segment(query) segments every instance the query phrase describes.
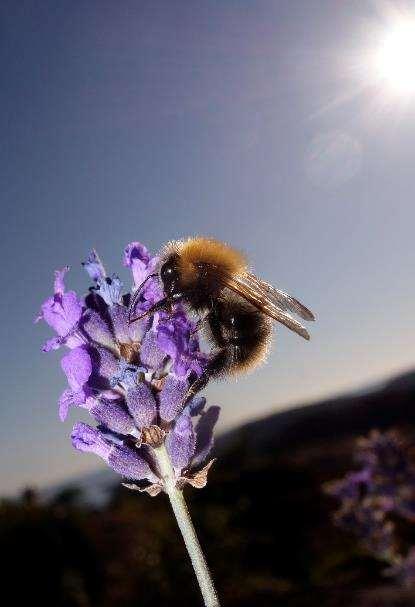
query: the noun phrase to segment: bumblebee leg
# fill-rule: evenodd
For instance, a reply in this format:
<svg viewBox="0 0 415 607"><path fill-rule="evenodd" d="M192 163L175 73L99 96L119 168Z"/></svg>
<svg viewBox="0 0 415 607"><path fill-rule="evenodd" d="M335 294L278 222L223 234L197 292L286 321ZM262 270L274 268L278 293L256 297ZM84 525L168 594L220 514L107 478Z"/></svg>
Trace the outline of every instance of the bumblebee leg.
<svg viewBox="0 0 415 607"><path fill-rule="evenodd" d="M136 321L141 320L146 317L155 313L160 310L166 310L171 309L171 299L166 297L159 301L155 303L151 308L141 315L137 316L133 318L129 318L128 323L131 324Z"/></svg>
<svg viewBox="0 0 415 607"><path fill-rule="evenodd" d="M195 396L206 386L209 380L209 376L205 373L204 373L193 382L190 387L183 401L183 407L185 407L192 399Z"/></svg>
<svg viewBox="0 0 415 607"><path fill-rule="evenodd" d="M201 376L200 376L191 384L184 400L183 406L187 405L193 397L199 393L208 383L210 379L222 373L229 365L229 355L228 348L225 347L217 351L212 357L207 367Z"/></svg>
<svg viewBox="0 0 415 607"><path fill-rule="evenodd" d="M204 316L200 318L197 321L195 327L191 332L190 334L193 335L197 333L199 333L198 332L203 324L204 324L209 315L209 313Z"/></svg>

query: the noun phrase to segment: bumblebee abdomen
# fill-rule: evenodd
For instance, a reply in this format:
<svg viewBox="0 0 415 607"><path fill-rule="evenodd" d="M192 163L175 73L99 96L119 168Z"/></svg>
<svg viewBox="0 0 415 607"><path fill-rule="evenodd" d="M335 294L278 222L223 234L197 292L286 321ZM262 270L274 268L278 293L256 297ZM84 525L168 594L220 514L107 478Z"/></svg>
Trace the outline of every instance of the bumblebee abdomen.
<svg viewBox="0 0 415 607"><path fill-rule="evenodd" d="M223 349L223 353L217 364L216 376L222 373L239 374L253 369L266 359L272 333L272 324L268 318L249 304L232 297L222 301L218 301L209 318L210 338L216 348Z"/></svg>

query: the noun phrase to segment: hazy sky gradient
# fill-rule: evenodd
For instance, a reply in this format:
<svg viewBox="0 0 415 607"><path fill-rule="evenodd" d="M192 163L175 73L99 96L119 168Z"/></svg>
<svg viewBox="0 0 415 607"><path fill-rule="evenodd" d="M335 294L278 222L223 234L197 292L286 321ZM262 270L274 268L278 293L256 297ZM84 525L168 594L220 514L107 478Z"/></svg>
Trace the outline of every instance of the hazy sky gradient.
<svg viewBox="0 0 415 607"><path fill-rule="evenodd" d="M405 104L359 76L353 67L373 41L373 34L386 25L379 2L321 0L229 1L42 1L2 2L0 10L0 140L2 285L1 366L3 400L0 426L1 494L29 483L42 484L98 466L96 458L73 452L68 436L79 413L74 409L66 425L58 422L56 402L66 383L58 361L62 353L42 354L39 346L52 333L44 326L31 324L42 302L51 292L53 270L69 263L72 268L66 284L83 292L89 283L79 263L94 245L109 269L129 278L120 265L123 245L139 239L155 251L168 239L195 234L213 235L247 251L258 275L300 297L318 316L310 344L281 328L267 366L235 383L212 384L207 391L210 401L224 405L219 430L271 411L363 385L414 365L414 185L415 100Z"/></svg>

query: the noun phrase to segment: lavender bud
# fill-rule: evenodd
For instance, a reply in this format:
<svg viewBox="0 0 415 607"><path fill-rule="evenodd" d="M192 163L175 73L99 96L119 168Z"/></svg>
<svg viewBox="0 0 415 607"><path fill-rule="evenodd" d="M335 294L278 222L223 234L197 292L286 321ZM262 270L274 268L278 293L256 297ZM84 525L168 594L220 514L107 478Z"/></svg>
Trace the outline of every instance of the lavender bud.
<svg viewBox="0 0 415 607"><path fill-rule="evenodd" d="M138 428L147 427L153 423L157 414L157 408L156 401L149 386L145 382L141 382L127 390L126 400L128 409L133 417Z"/></svg>

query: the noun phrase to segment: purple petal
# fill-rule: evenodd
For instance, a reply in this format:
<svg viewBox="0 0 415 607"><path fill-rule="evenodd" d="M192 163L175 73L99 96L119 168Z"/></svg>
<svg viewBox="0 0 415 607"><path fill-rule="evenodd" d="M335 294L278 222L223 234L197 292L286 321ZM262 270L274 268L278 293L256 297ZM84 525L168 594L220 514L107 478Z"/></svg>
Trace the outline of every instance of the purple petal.
<svg viewBox="0 0 415 607"><path fill-rule="evenodd" d="M59 417L62 422L66 419L70 406L80 406L84 405L90 393L89 387L85 387L78 390L74 391L70 389L66 389L62 394L59 400Z"/></svg>
<svg viewBox="0 0 415 607"><path fill-rule="evenodd" d="M181 469L187 467L194 453L195 447L195 435L192 422L191 417L187 412L183 412L177 419L173 429L168 434L166 438L166 447L170 455L172 463L175 468Z"/></svg>
<svg viewBox="0 0 415 607"><path fill-rule="evenodd" d="M54 337L49 339L44 343L42 347L42 351L46 353L52 351L59 349L64 342L64 338L60 337Z"/></svg>
<svg viewBox="0 0 415 607"><path fill-rule="evenodd" d="M73 405L73 392L69 389L65 389L61 396L59 400L59 406L58 411L60 420L63 422L67 417L70 406Z"/></svg>
<svg viewBox="0 0 415 607"><path fill-rule="evenodd" d="M152 305L160 300L164 297L164 292L162 286L158 277L155 277L148 280L145 285L143 290L143 294L144 300ZM148 271L154 272L159 260L156 256L152 261L149 266Z"/></svg>
<svg viewBox="0 0 415 607"><path fill-rule="evenodd" d="M163 420L168 421L172 421L182 409L184 400L189 388L189 384L187 380L183 378L176 377L173 375L168 375L159 396L160 408L160 414Z"/></svg>
<svg viewBox="0 0 415 607"><path fill-rule="evenodd" d="M136 424L139 428L147 427L153 424L157 413L156 401L149 386L145 382L141 382L136 385L127 391L126 402L129 411L133 417Z"/></svg>
<svg viewBox="0 0 415 607"><path fill-rule="evenodd" d="M194 323L189 320L182 308L178 308L173 315L161 317L156 327L157 333L157 344L173 361L173 371L178 377L187 377L191 371L195 372L198 376L202 374L205 367L207 359L206 355L199 351L199 345L197 337L191 334L195 327Z"/></svg>
<svg viewBox="0 0 415 607"><path fill-rule="evenodd" d="M208 359L205 354L201 353L196 353L192 355L190 354L184 354L180 356L175 360L173 365L172 370L177 376L182 377L188 377L191 372L193 372L198 376L202 375L206 367L206 364Z"/></svg>
<svg viewBox="0 0 415 607"><path fill-rule="evenodd" d="M154 257L152 258L147 248L142 244L138 242L132 242L125 248L123 261L124 265L131 268L135 286L138 287L142 284L149 274L154 272L158 263L158 258Z"/></svg>
<svg viewBox="0 0 415 607"><path fill-rule="evenodd" d="M161 300L164 296L164 292L158 277L148 279L143 287L140 292L140 296L136 305L136 310L139 310L143 312L146 311L157 302Z"/></svg>
<svg viewBox="0 0 415 607"><path fill-rule="evenodd" d="M102 298L108 306L111 306L119 303L121 299L121 295L123 284L119 278L114 274L111 278L109 277L104 278L98 280L97 292Z"/></svg>
<svg viewBox="0 0 415 607"><path fill-rule="evenodd" d="M92 280L96 282L100 279L104 279L106 275L105 269L95 249L92 249L86 261L82 263L82 265Z"/></svg>
<svg viewBox="0 0 415 607"><path fill-rule="evenodd" d="M151 258L151 256L146 246L137 241L133 241L135 242L130 243L125 247L123 261L124 266L128 267L132 267L135 262L139 261L147 266Z"/></svg>
<svg viewBox="0 0 415 607"><path fill-rule="evenodd" d="M69 270L69 266L65 266L62 270L59 270L55 271L54 289L54 293L59 295L63 295L65 291L65 287L64 280L65 275Z"/></svg>
<svg viewBox="0 0 415 607"><path fill-rule="evenodd" d="M92 372L92 364L90 355L84 347L77 347L69 352L67 355L62 358L61 365L62 368L67 377L69 385L73 390L78 390L86 384Z"/></svg>
<svg viewBox="0 0 415 607"><path fill-rule="evenodd" d="M41 314L46 323L50 326L61 336L66 336L80 320L82 312L82 304L74 291L70 291L62 294L59 293L54 296L47 299L41 307Z"/></svg>
<svg viewBox="0 0 415 607"><path fill-rule="evenodd" d="M203 413L196 427L196 441L195 456L192 462L192 466L198 466L204 462L213 447L214 441L213 433L214 427L218 419L220 411L220 406L212 406L204 413Z"/></svg>
<svg viewBox="0 0 415 607"><path fill-rule="evenodd" d="M82 340L78 337L72 334L82 314L82 303L77 297L75 292L71 291L65 293L64 277L69 268L67 266L61 270L55 272L54 291L54 296L49 298L42 304L40 314L35 321L42 319L57 332L60 337L65 339L65 341L69 347L74 347L81 344ZM64 341L55 340L50 340L44 345L43 350L48 351L58 348Z"/></svg>
<svg viewBox="0 0 415 607"><path fill-rule="evenodd" d="M84 452L92 452L107 461L111 450L112 446L108 441L104 439L100 431L82 422L79 422L74 425L73 430L71 435L72 443L75 448Z"/></svg>
<svg viewBox="0 0 415 607"><path fill-rule="evenodd" d="M187 350L190 337L191 327L183 312L179 312L175 312L172 316L161 318L157 326L158 343L160 348L164 350L173 359Z"/></svg>
<svg viewBox="0 0 415 607"><path fill-rule="evenodd" d="M158 277L151 277L147 280L146 278L145 282L137 287L138 291L138 296L134 295L135 299L134 306L132 310L132 315L134 318L142 315L150 309L153 305L164 297L164 292L162 288ZM135 321L132 325L139 324L139 321ZM157 314L152 318L156 319ZM151 321L151 316L147 319ZM154 327L154 321L153 323L153 329Z"/></svg>

